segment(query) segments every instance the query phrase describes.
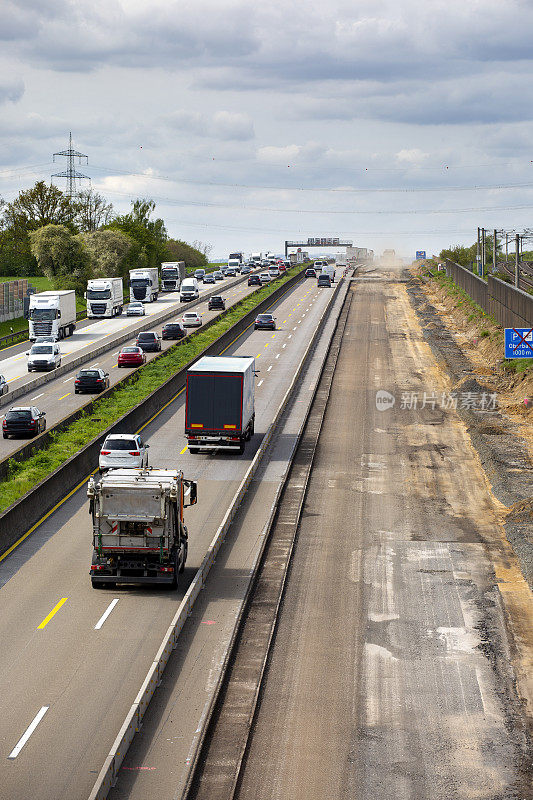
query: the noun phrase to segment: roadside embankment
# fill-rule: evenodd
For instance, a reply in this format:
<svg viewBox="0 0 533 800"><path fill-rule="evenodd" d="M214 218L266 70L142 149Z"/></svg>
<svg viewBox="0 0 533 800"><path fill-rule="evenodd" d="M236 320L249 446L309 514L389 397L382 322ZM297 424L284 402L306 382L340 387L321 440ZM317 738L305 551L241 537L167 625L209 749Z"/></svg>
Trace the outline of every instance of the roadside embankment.
<svg viewBox="0 0 533 800"><path fill-rule="evenodd" d="M525 579L533 587L533 367L530 362L504 361L503 329L448 278L443 273L429 274L425 270L415 270L409 286L409 295L420 320L424 335L439 361L443 363L451 378L459 412L466 424L473 443L477 450L494 494L501 503L506 534L516 553Z"/></svg>

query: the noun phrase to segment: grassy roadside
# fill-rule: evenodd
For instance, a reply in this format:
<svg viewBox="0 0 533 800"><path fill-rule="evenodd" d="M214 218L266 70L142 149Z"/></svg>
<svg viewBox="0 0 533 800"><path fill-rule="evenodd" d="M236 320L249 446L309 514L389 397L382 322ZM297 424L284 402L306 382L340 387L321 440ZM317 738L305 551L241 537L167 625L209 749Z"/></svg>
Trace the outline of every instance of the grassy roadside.
<svg viewBox="0 0 533 800"><path fill-rule="evenodd" d="M504 330L492 315L486 313L479 305L475 303L465 291L454 283L452 278L446 276L445 272L431 269L426 274L442 290L452 299L452 307L454 311L461 312L465 317L466 324L477 329L477 335L480 340L485 340L503 353L505 336ZM507 360L501 359L500 367L503 372L519 375L533 371L533 359L511 359Z"/></svg>
<svg viewBox="0 0 533 800"><path fill-rule="evenodd" d="M8 475L0 485L0 511L4 510L49 475L94 438L149 395L245 315L302 269L301 264L289 270L279 279L263 287L238 303L222 318L215 322L206 331L201 331L191 339L174 345L161 356L135 371L126 385L120 386L108 397L95 401L91 412L83 415L62 432L53 433L49 444L22 462L10 460Z"/></svg>
<svg viewBox="0 0 533 800"><path fill-rule="evenodd" d="M17 333L20 331L28 331L28 321L23 317L18 317L11 320L0 322L0 337L8 336L13 328L13 333ZM27 280L38 292L49 291L53 290L52 283L48 278L41 276L29 276ZM86 311L86 299L76 296L76 312ZM22 279L15 276L0 276L0 283ZM11 346L11 341L6 344L0 345L0 349Z"/></svg>

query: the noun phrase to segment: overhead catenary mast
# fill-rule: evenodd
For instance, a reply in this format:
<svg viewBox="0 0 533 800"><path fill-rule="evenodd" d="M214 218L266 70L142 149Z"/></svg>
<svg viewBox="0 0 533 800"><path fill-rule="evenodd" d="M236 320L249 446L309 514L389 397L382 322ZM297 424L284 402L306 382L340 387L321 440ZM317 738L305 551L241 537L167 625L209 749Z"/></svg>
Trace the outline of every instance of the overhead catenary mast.
<svg viewBox="0 0 533 800"><path fill-rule="evenodd" d="M57 156L66 157L68 160L68 165L65 171L53 174L51 178L58 177L67 179L67 183L66 194L71 198L75 198L78 194L76 181L85 180L91 180L90 177L75 170L75 159L77 158L80 165L85 158L85 163L88 164L88 156L72 148L72 134L70 131L69 140L69 149L53 153L53 162Z"/></svg>

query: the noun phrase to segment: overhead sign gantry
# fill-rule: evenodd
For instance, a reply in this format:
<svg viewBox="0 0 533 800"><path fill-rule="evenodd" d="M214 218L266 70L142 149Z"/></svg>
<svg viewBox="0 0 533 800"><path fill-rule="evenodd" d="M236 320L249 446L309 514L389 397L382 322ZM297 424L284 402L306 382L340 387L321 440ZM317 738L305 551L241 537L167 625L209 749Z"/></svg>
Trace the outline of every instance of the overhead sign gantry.
<svg viewBox="0 0 533 800"><path fill-rule="evenodd" d="M349 240L342 240L338 238L324 237L308 237L306 241L285 241L285 257L287 257L289 249L295 248L299 249L311 247L353 247L353 241Z"/></svg>

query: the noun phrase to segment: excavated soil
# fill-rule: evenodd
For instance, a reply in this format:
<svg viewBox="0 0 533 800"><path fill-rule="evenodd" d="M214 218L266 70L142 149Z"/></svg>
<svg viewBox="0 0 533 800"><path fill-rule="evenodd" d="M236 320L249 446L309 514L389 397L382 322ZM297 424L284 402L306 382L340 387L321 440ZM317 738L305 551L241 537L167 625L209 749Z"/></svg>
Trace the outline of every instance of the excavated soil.
<svg viewBox="0 0 533 800"><path fill-rule="evenodd" d="M472 441L478 452L495 496L502 504L506 534L516 553L524 576L533 588L533 371L509 375L502 360L503 338L501 329L488 319L470 318L472 309L433 280L421 275L411 275L408 290L411 301L419 317L424 334L436 357L448 372L453 383L453 391L483 393L495 399L488 409L458 409L468 428Z"/></svg>

